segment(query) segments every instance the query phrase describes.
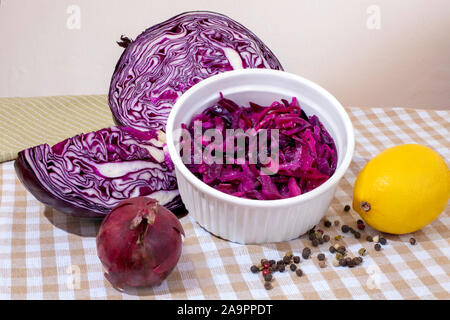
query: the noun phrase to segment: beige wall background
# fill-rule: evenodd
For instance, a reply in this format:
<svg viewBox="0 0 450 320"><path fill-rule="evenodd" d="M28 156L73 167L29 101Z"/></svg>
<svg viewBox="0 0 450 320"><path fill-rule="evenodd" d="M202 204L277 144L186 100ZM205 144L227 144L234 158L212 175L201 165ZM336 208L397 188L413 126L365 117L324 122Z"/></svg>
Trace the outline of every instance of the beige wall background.
<svg viewBox="0 0 450 320"><path fill-rule="evenodd" d="M365 107L401 107L450 109L450 1L446 0L295 0L163 0L0 0L0 96L25 96L95 94L107 93L112 72L122 50L116 43L121 34L134 38L143 30L176 14L190 10L212 10L226 14L251 29L274 51L286 70L313 80L333 93L344 105ZM79 7L79 24L74 19Z"/></svg>

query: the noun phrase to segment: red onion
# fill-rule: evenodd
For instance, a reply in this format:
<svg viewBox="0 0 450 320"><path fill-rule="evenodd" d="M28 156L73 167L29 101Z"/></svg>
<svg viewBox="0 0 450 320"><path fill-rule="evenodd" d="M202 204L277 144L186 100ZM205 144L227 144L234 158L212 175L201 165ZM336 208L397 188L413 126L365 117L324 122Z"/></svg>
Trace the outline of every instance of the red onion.
<svg viewBox="0 0 450 320"><path fill-rule="evenodd" d="M159 285L175 267L180 257L182 249L182 242L181 233L184 237L184 231L179 221L173 213L159 204L156 200L145 197L137 197L122 201L112 210L102 222L97 238L97 253L106 271L105 276L115 287L122 288L126 286L148 286Z"/></svg>

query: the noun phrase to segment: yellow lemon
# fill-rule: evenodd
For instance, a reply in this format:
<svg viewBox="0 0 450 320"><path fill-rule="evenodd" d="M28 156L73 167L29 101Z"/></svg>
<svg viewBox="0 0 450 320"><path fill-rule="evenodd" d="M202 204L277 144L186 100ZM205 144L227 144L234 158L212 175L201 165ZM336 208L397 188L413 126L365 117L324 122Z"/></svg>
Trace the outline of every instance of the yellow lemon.
<svg viewBox="0 0 450 320"><path fill-rule="evenodd" d="M432 149L419 144L405 144L390 148L382 152L368 162L358 175L353 189L353 209L358 212L368 225L379 231L394 234L403 234L417 231L435 220L445 208L450 196L450 171L442 157Z"/></svg>

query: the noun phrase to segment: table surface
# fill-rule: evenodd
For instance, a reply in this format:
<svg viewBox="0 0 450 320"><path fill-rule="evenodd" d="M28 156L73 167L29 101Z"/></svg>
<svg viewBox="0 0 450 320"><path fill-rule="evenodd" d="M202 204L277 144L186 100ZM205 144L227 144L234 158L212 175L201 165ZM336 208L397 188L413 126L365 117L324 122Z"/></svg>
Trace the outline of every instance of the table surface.
<svg viewBox="0 0 450 320"><path fill-rule="evenodd" d="M259 262L261 258L280 259L288 249L297 254L310 243L305 236L286 242L257 245L241 245L216 238L203 229L188 215L181 219L186 235L180 260L176 268L160 286L151 288L131 289L121 292L113 288L104 277L101 264L97 256L95 238L101 222L70 217L43 205L27 192L15 176L13 161L0 164L0 298L7 299L370 299L450 299L450 254L449 235L450 212L449 205L437 220L412 235L384 235L389 243L378 252L365 240L365 236L378 234L368 226L360 240L343 233L335 227L323 228L332 238L331 242L335 243L334 236L340 234L344 236L341 242L354 254L363 246L369 250L363 264L354 268L335 267L330 264L333 258L328 251L329 243L312 249L314 258L302 261L299 266L304 272L303 278L290 271L274 274L273 290L265 291L261 274L254 274L249 271L251 265ZM358 216L354 211L344 212L343 207L351 203L353 183L358 173L368 160L385 148L404 143L418 143L429 146L440 153L448 163L450 156L450 112L427 110L346 108L354 125L356 138L356 148L352 163L341 182L326 216L329 220L354 225ZM316 256L320 251L326 254L328 266L323 269L319 268ZM417 245L411 246L408 240L413 235L417 240Z"/></svg>

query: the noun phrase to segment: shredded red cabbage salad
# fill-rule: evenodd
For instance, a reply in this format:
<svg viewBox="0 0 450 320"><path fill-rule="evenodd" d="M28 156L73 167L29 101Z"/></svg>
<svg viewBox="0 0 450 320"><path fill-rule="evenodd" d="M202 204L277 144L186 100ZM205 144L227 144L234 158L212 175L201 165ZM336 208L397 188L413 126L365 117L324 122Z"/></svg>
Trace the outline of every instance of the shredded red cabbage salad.
<svg viewBox="0 0 450 320"><path fill-rule="evenodd" d="M308 117L299 105L298 101L294 96L290 103L284 99L274 102L269 106L263 106L250 102L248 107L240 106L234 102L221 96L218 102L201 113L194 116L189 125L182 124L182 128L194 139L190 139L190 157L182 158L186 166L194 175L213 188L228 194L244 198L263 200L273 200L294 197L312 190L324 183L335 172L337 163L337 150L333 139L315 114ZM278 152L277 163L277 171L270 174L262 174L263 169L268 167L272 162L251 161L253 152L249 152L250 139L246 140L244 157L238 161L236 156L243 148L238 146L237 140L238 134L233 138L227 138L227 129L241 129L245 132L253 128L258 133L265 129L267 133L267 156L276 148ZM216 157L219 151L225 155L221 163L208 161L208 154L212 154L207 148L214 150ZM212 129L223 136L223 143L205 134L208 129ZM194 123L199 123L200 120L202 134L199 139L195 136ZM202 151L200 161L196 161L194 152L196 144ZM235 159L230 161L228 150L233 150ZM274 129L278 129L278 136L275 142ZM215 143L215 148L211 148L211 143ZM183 137L182 144L186 143ZM181 155L185 152L182 148Z"/></svg>

